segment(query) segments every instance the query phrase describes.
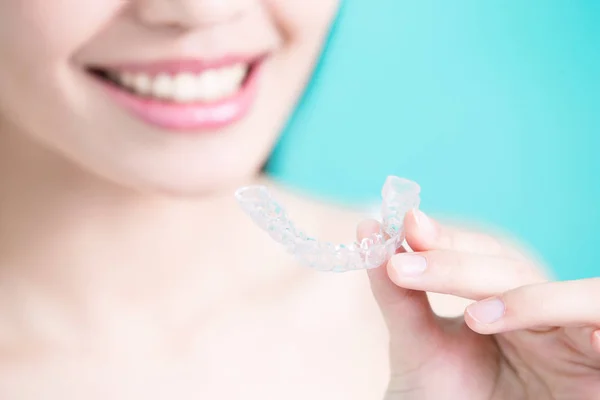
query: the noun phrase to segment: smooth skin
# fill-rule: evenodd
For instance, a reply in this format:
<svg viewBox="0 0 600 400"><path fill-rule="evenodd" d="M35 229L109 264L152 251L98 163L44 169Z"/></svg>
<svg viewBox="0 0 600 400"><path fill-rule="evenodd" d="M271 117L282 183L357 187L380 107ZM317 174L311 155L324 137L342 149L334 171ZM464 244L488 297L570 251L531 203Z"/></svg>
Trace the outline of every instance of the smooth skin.
<svg viewBox="0 0 600 400"><path fill-rule="evenodd" d="M311 73L338 6L338 0L55 0L4 0L0 2L0 352L0 399L38 400L153 399L332 399L361 400L381 396L387 381L385 329L364 274L322 275L300 267L241 211L232 195L238 186L255 183L270 184L260 172ZM213 131L171 132L135 118L110 99L86 71L86 67L185 59L213 60L231 56L264 55L268 55L252 109L241 121ZM343 241L353 236L357 216L278 188L282 198L306 228L318 236Z"/></svg>
<svg viewBox="0 0 600 400"><path fill-rule="evenodd" d="M340 1L336 0L0 0L0 319L0 399L205 399L368 400L381 398L388 383L388 333L364 273L333 275L301 269L239 210L231 194L240 184L269 183L260 172L309 78ZM86 67L184 58L214 59L231 55L255 55L269 53L254 108L243 120L214 132L173 133L137 120L108 98L87 73ZM440 327L425 304L426 295L394 286L381 267L370 278L391 330L393 363L390 397L403 390L419 398L452 398L466 388L476 396L491 396L493 387L522 390L526 381L502 372L497 342L464 328L460 319ZM325 240L344 241L355 230L356 214L315 202L281 187L281 198L307 230ZM503 256L493 294L466 266L462 276L440 260L430 259L430 271L446 267L446 276L465 277L444 290L431 283L415 289L485 297L544 279L532 273L511 273L511 258ZM416 250L453 250L467 261L486 246L466 239L419 241L409 220L409 243ZM438 315L462 313L464 303L453 296L431 295L432 307ZM581 391L594 389L575 376L563 378ZM497 376L515 377L507 386L495 385ZM547 366L561 367L559 359Z"/></svg>
<svg viewBox="0 0 600 400"><path fill-rule="evenodd" d="M600 399L600 278L567 282L548 282L548 277L533 259L508 242L493 236L443 225L419 211L411 211L406 217L407 243L413 251L396 254L386 266L370 271L372 289L385 317L391 336L391 361L392 373L386 400L436 399L505 400ZM462 317L440 319L431 309L424 291L454 295L473 300ZM375 221L365 221L358 228L359 237L379 228Z"/></svg>

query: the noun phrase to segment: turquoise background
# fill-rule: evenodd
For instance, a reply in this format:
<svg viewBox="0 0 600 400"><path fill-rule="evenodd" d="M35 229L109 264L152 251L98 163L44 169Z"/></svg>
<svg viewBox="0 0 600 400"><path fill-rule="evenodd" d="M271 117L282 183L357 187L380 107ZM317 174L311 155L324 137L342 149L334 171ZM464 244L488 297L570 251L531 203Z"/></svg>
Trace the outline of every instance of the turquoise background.
<svg viewBox="0 0 600 400"><path fill-rule="evenodd" d="M392 173L418 181L422 187L422 209L433 214L473 220L507 230L538 251L561 279L600 276L600 263L596 258L600 242L597 228L600 224L600 158L600 25L600 1L518 0L489 1L477 0L430 1L376 0L345 0L311 84L289 124L267 168L275 178L315 194L349 202L376 201L385 176Z"/></svg>

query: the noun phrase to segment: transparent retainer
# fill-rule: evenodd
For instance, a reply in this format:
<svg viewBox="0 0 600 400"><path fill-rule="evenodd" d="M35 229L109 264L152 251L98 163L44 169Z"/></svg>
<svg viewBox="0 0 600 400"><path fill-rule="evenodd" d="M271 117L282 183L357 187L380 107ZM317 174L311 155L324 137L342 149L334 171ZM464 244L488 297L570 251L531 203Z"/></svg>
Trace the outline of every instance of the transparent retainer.
<svg viewBox="0 0 600 400"><path fill-rule="evenodd" d="M320 241L315 238L308 236L289 219L284 209L273 197L266 186L250 186L239 188L234 195L242 208L260 228L267 232L276 242L280 243L303 264L321 271L347 272L346 271L377 268L394 254L404 241L404 216L410 210L419 206L420 200L420 188L418 184L409 180L389 175L382 189L382 202L381 206L382 228L381 232L348 245Z"/></svg>

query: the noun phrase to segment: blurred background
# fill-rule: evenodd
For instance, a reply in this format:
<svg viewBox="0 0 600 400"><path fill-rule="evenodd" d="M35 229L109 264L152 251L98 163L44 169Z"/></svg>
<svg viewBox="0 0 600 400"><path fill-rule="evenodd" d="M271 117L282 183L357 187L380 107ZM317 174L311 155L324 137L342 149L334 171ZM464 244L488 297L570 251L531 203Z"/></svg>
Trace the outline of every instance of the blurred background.
<svg viewBox="0 0 600 400"><path fill-rule="evenodd" d="M475 0L434 1L430 0L345 0L310 86L288 126L267 168L274 178L314 194L349 203L377 203L385 176L392 174L415 180L422 186L422 209L436 216L467 220L504 230L534 249L562 280L599 275L600 267L596 255L600 245L600 156L600 1L520 0L487 1Z"/></svg>

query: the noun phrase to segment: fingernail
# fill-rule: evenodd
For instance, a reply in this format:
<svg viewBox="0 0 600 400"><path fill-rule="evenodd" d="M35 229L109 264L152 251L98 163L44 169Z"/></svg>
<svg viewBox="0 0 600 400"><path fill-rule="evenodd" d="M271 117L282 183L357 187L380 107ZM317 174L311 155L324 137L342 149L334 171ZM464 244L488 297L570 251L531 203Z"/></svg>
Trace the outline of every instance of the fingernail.
<svg viewBox="0 0 600 400"><path fill-rule="evenodd" d="M397 273L404 276L417 276L422 274L426 270L427 266L426 258L422 256L414 254L400 254L392 257L392 265Z"/></svg>
<svg viewBox="0 0 600 400"><path fill-rule="evenodd" d="M467 311L472 318L478 322L484 324L490 324L494 323L498 321L504 316L505 312L505 307L504 303L501 299L497 298L492 298L475 303L467 308Z"/></svg>
<svg viewBox="0 0 600 400"><path fill-rule="evenodd" d="M430 240L431 239L435 238L437 234L437 230L435 225L433 222L425 213L418 209L414 209L413 212L417 225L422 234L427 236Z"/></svg>

